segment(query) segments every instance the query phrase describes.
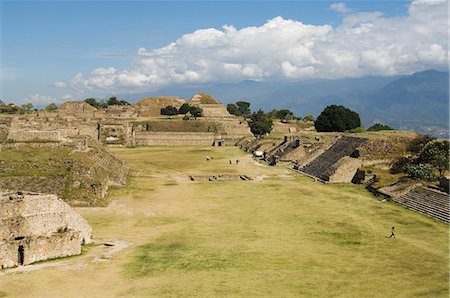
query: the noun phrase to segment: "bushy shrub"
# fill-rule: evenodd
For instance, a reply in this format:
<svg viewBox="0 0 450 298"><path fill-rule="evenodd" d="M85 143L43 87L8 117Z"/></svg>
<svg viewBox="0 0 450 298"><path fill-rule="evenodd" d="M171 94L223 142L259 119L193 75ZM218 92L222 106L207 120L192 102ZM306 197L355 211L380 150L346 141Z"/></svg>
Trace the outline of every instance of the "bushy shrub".
<svg viewBox="0 0 450 298"><path fill-rule="evenodd" d="M431 168L425 165L421 164L414 164L408 163L403 166L403 169L405 173L406 173L412 178L416 180L434 181L438 178L437 177L434 172Z"/></svg>
<svg viewBox="0 0 450 298"><path fill-rule="evenodd" d="M368 131L376 131L389 130L393 130L392 128L387 125L379 123L377 123L372 126L368 128Z"/></svg>
<svg viewBox="0 0 450 298"><path fill-rule="evenodd" d="M365 130L364 126L362 126L355 128L347 131L350 133L360 133L365 132Z"/></svg>

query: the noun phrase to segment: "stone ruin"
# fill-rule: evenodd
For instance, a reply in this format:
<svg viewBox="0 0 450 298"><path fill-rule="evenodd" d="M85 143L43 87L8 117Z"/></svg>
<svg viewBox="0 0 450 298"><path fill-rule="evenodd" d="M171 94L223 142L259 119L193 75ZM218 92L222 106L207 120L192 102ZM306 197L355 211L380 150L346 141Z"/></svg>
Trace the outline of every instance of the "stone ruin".
<svg viewBox="0 0 450 298"><path fill-rule="evenodd" d="M81 254L81 245L92 243L92 229L84 219L68 205L54 195L33 193L11 192L9 193L0 193L0 268L7 268L31 264L38 261L53 259L68 256Z"/></svg>
<svg viewBox="0 0 450 298"><path fill-rule="evenodd" d="M7 143L0 150L0 190L24 191L55 194L72 206L103 206L106 202L105 197L110 185L124 186L127 181L129 170L128 164L124 161L99 144L88 141L82 145L78 143Z"/></svg>
<svg viewBox="0 0 450 298"><path fill-rule="evenodd" d="M146 98L142 99L135 104L137 110L139 114L139 117L156 117L160 116L160 110L165 107L169 106L173 106L179 109L183 103L185 103L184 99L174 96L157 96L159 97Z"/></svg>
<svg viewBox="0 0 450 298"><path fill-rule="evenodd" d="M229 114L225 107L221 102L209 95L204 93L200 93L194 95L187 103L192 106L196 106L202 109L204 117L209 118L233 118L232 114Z"/></svg>
<svg viewBox="0 0 450 298"><path fill-rule="evenodd" d="M77 139L88 138L106 145L119 146L171 146L175 145L208 146L214 146L235 145L239 139L253 136L246 121L229 114L220 102L205 93L193 97L189 102L204 109L205 116L195 120L184 121L177 119L170 121L162 121L151 117L160 117L160 109L168 105L179 107L185 102L182 98L168 96L143 99L134 105L126 106L112 106L105 109L99 110L84 102L65 102L54 112L45 112L32 113L20 116L10 115L0 121L0 142L17 143L66 143ZM206 129L201 131L183 129L168 131L163 128L159 131L147 131L141 128L151 123L155 126L162 126L168 122L173 123L177 122L187 127L205 123L211 124L217 128L212 131Z"/></svg>
<svg viewBox="0 0 450 298"><path fill-rule="evenodd" d="M371 189L377 194L383 195L391 199L397 203L409 209L423 214L444 222L450 223L450 198L445 188L441 188L434 185L424 185L420 183L405 180L377 189Z"/></svg>
<svg viewBox="0 0 450 298"><path fill-rule="evenodd" d="M275 165L279 162L287 162L293 164L293 168L307 175L324 182L345 183L353 182L359 183L366 178L358 169L362 166L362 162L360 158L358 149L367 139L342 136L330 136L324 140L313 140L303 137L286 136L281 140L269 140L249 138L241 140L237 145L248 152L262 152L264 160L271 165Z"/></svg>

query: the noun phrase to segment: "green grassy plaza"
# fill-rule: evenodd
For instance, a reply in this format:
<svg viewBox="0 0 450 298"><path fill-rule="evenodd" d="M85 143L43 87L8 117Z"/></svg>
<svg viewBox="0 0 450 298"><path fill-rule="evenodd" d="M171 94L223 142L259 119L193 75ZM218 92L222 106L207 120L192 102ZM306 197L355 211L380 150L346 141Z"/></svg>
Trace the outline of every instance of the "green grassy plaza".
<svg viewBox="0 0 450 298"><path fill-rule="evenodd" d="M90 297L143 296L239 296L288 297L297 296L346 297L409 297L414 296L449 297L449 246L448 225L408 210L391 202L382 202L361 186L321 184L282 167L271 167L253 161L251 156L235 147L140 147L136 148L114 148L113 152L128 162L131 169L131 176L127 187L113 189L109 196L110 206L103 208L77 208L94 229L94 239L97 243L119 241L128 247L109 255L104 245L87 246L81 256L40 263L38 270L12 272L0 270L0 296ZM207 182L188 181L187 175L243 174L252 177L253 181ZM396 239L389 238L391 226L396 227ZM214 158L206 162L206 156Z"/></svg>

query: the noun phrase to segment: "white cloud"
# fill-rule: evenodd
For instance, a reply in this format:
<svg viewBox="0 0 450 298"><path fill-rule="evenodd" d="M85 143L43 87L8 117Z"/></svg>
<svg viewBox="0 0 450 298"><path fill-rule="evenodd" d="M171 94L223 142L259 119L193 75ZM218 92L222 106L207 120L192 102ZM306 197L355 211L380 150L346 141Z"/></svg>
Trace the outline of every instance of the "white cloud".
<svg viewBox="0 0 450 298"><path fill-rule="evenodd" d="M335 3L330 8L343 10L347 9L347 13L338 27L334 28L328 25L310 25L280 17L269 20L264 25L239 29L227 24L221 29L212 28L202 29L184 35L174 42L164 47L151 50L139 48L136 56L131 62L129 68L121 70L110 67L101 67L93 70L86 76L78 72L69 82L56 82L52 86L73 88L78 92L101 92L122 91L129 89L155 90L164 86L174 84L221 82L234 82L248 79L255 80L268 80L357 77L367 75L381 75L404 74L429 68L446 68L448 62L447 3L441 0L418 0L411 3L406 16L388 18L377 12L350 13L343 3Z"/></svg>
<svg viewBox="0 0 450 298"><path fill-rule="evenodd" d="M44 95L39 94L35 94L29 96L24 99L24 102L28 103L32 103L33 105L37 105L48 104L56 101L52 98Z"/></svg>
<svg viewBox="0 0 450 298"><path fill-rule="evenodd" d="M352 10L347 7L346 8L346 4L342 2L338 2L340 3L332 3L329 8L333 10L337 11L341 13L348 13L352 11Z"/></svg>
<svg viewBox="0 0 450 298"><path fill-rule="evenodd" d="M56 88L66 88L67 86L67 84L66 83L61 81L56 81L58 82L54 82L50 85Z"/></svg>
<svg viewBox="0 0 450 298"><path fill-rule="evenodd" d="M74 99L74 97L72 95L68 94L61 96L62 101L69 101Z"/></svg>

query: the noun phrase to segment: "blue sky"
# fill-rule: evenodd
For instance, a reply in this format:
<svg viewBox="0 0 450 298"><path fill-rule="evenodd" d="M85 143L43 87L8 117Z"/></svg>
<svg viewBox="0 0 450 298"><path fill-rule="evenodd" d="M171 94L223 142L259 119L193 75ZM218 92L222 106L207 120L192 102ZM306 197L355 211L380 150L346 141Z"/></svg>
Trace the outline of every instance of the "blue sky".
<svg viewBox="0 0 450 298"><path fill-rule="evenodd" d="M410 1L351 1L338 3L329 1L293 1L289 2L251 1L242 2L236 1L161 2L151 1L128 2L112 1L91 2L83 1L1 1L1 84L0 97L3 101L19 103L29 101L39 102L60 101L64 99L79 99L90 95L99 97L116 92L132 92L136 90L156 89L173 84L213 82L244 79L265 80L277 79L296 80L328 77L317 66L329 63L340 63L343 57L356 56L351 50L337 47L335 56L320 52L319 45L324 42L336 44L343 39L336 35L345 31L343 24L350 22L352 30L374 30L374 36L382 36L382 29L402 25L395 20L403 18L406 23L412 21L407 16L412 5ZM442 57L437 57L431 62L411 60L410 65L383 65L360 64L342 72L331 73L330 78L379 74L390 74L414 71L429 67L442 67ZM438 44L433 40L417 49L416 56L427 51L433 56L446 49L446 44ZM417 21L423 15L432 15L439 7L421 3L415 11ZM286 47L264 52L265 44L270 49L272 40L278 44L283 44L286 37ZM279 52L281 56L265 66L261 61L266 61ZM372 54L368 53L357 59L369 59ZM398 48L405 48L409 43L405 37L405 43ZM232 30L223 29L224 25L233 26ZM170 49L164 48L172 43L176 44ZM228 55L232 51L245 54ZM210 28L216 30L196 31Z"/></svg>

